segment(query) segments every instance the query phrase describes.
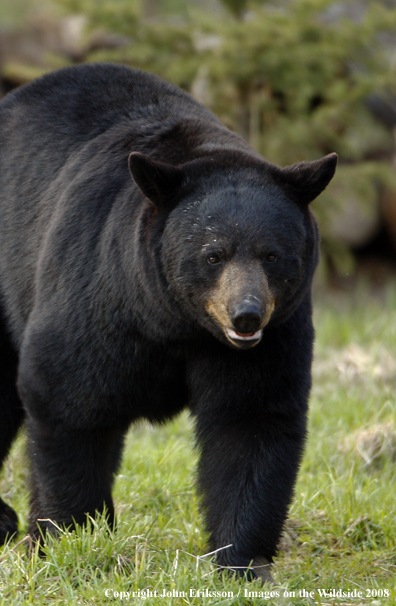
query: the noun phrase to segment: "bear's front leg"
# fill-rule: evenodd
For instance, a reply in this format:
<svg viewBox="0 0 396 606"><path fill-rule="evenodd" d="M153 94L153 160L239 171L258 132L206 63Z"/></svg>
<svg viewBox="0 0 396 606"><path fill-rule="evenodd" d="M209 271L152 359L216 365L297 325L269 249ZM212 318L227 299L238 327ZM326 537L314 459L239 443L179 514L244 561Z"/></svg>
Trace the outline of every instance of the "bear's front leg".
<svg viewBox="0 0 396 606"><path fill-rule="evenodd" d="M108 358L98 346L93 335L86 331L76 308L75 321L68 324L61 314L54 320L40 308L32 314L21 349L17 383L19 394L25 410L31 471L31 504L29 532L36 541L47 531L56 534L56 526L72 527L76 524L85 524L88 515L94 516L96 512L106 511L110 526L114 520L114 509L111 494L113 479L121 459L124 435L128 427L128 419L120 413L114 394L114 381Z"/></svg>
<svg viewBox="0 0 396 606"><path fill-rule="evenodd" d="M267 373L263 370L259 373L252 363L250 370L240 362L232 375L213 361L206 361L197 365L192 383L194 401L192 407L196 417L197 444L201 455L198 470L198 482L210 543L211 550L219 550L216 555L218 564L244 574L250 565L249 578L260 577L264 580L271 580L269 569L275 555L293 493L306 435L306 405L310 382L302 381L294 389L294 397L287 393L292 389L286 369L284 378L278 389L269 383L266 388L260 380ZM275 372L272 378L276 383L277 376Z"/></svg>
<svg viewBox="0 0 396 606"><path fill-rule="evenodd" d="M107 518L110 525L114 524L114 510L111 494L111 488L114 474L119 462L123 440L123 433L117 429L97 429L93 432L72 430L61 422L54 424L29 417L28 422L28 443L31 462L31 509L29 521L29 533L36 540L42 541L45 532L57 533L56 526L68 527L86 522L87 514L94 516L96 512L106 511Z"/></svg>
<svg viewBox="0 0 396 606"><path fill-rule="evenodd" d="M295 483L304 440L304 432L297 433L288 424L295 424L295 419L282 419L269 416L265 422L257 418L230 418L225 408L223 418L213 419L210 427L198 419L198 432L201 455L199 466L199 486L202 496L207 529L210 534L210 546L212 550L222 549L216 555L219 564L244 573L250 564L254 575L268 578L268 564L272 562L286 518Z"/></svg>

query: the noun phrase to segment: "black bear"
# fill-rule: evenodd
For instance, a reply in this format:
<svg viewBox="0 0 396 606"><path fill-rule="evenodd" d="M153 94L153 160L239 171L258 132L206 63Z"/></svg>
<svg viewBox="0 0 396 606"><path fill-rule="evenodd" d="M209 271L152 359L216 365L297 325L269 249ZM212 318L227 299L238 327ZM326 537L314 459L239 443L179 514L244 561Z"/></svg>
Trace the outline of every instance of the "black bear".
<svg viewBox="0 0 396 606"><path fill-rule="evenodd" d="M111 63L76 66L51 73L9 94L0 104L0 283L1 302L0 453L3 461L22 422L26 423L31 469L30 534L38 541L42 532L54 530L50 520L67 526L83 523L87 514L106 508L111 524L115 515L110 489L122 455L123 438L131 423L141 418L160 423L188 407L195 419L199 456L198 483L211 549L218 550L218 565L268 578L268 564L272 561L291 500L305 440L313 340L311 284L318 257L318 230L308 205L327 186L335 171L337 155L280 168L266 161L188 94L152 75ZM0 542L18 530L15 510L0 500Z"/></svg>

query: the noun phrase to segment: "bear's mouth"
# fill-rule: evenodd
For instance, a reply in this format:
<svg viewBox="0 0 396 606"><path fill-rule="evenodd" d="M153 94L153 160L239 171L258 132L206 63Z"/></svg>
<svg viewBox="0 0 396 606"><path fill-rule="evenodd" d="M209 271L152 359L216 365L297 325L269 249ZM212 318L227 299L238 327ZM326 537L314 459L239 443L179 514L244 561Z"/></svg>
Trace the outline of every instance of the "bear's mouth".
<svg viewBox="0 0 396 606"><path fill-rule="evenodd" d="M262 329L256 331L252 333L239 333L234 330L230 328L226 328L226 334L229 340L236 345L240 347L241 346L248 347L256 345L260 340L262 336Z"/></svg>

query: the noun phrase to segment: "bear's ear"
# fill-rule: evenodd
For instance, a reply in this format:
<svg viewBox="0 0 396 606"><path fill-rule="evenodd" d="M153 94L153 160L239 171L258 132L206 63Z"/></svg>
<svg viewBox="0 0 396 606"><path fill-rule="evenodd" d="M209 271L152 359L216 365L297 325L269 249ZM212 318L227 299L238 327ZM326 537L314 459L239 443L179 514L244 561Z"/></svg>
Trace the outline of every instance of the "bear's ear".
<svg viewBox="0 0 396 606"><path fill-rule="evenodd" d="M143 194L155 204L157 205L170 203L183 181L183 173L180 169L169 164L153 160L141 153L137 152L132 152L128 159L128 164L131 175L133 179Z"/></svg>
<svg viewBox="0 0 396 606"><path fill-rule="evenodd" d="M298 202L304 204L308 204L314 200L327 186L334 175L336 168L338 155L336 153L332 153L319 160L308 162L300 162L281 169L281 174L277 177L282 179L283 183L295 196Z"/></svg>

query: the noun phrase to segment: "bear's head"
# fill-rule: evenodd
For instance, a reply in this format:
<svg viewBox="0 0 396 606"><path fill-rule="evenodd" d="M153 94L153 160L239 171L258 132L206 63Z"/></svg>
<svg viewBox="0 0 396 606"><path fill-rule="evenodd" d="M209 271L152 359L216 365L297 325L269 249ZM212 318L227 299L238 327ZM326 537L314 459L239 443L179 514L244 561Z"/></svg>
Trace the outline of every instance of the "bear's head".
<svg viewBox="0 0 396 606"><path fill-rule="evenodd" d="M137 152L131 154L129 160L131 174L141 191L152 203L152 211L160 225L160 254L165 277L176 299L188 315L222 341L236 348L247 349L259 343L266 325L283 320L296 309L309 288L318 259L318 236L316 224L309 209L309 203L321 193L334 175L337 161L336 153L314 162L302 162L282 169L255 156L233 151L220 151L177 166L157 161Z"/></svg>

